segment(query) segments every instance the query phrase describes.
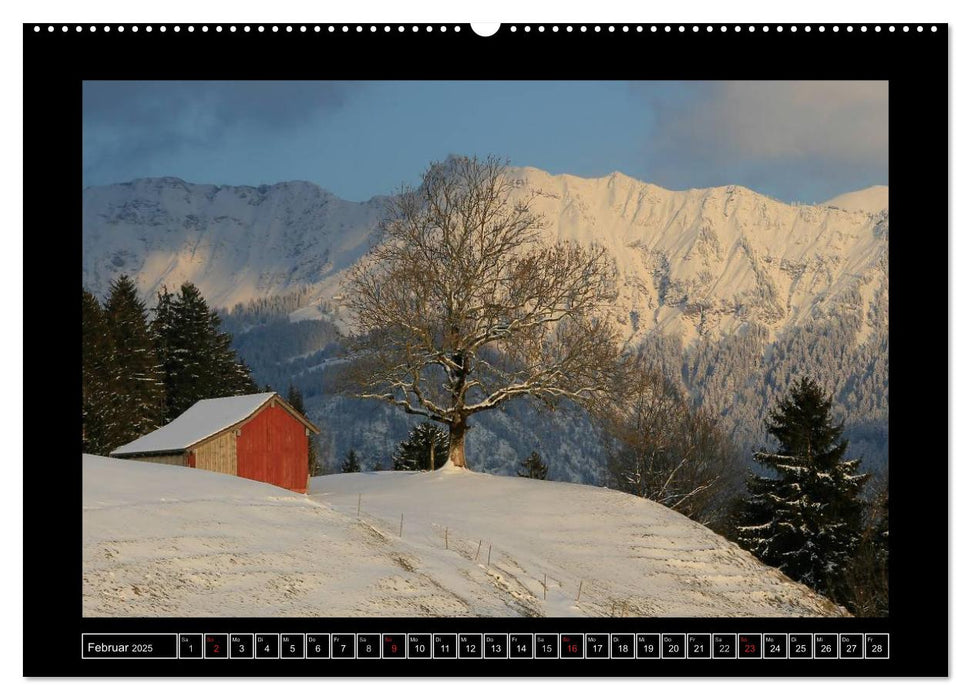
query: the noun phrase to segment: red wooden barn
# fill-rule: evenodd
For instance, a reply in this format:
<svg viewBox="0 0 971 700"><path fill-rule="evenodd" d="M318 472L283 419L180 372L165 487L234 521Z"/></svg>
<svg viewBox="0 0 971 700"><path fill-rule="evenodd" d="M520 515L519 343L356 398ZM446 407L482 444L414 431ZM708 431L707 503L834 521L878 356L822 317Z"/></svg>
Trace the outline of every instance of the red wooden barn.
<svg viewBox="0 0 971 700"><path fill-rule="evenodd" d="M274 392L266 393L201 400L170 423L113 451L110 456L136 460L179 465L235 475L272 484L302 493L307 493L309 473L308 436L320 430Z"/></svg>

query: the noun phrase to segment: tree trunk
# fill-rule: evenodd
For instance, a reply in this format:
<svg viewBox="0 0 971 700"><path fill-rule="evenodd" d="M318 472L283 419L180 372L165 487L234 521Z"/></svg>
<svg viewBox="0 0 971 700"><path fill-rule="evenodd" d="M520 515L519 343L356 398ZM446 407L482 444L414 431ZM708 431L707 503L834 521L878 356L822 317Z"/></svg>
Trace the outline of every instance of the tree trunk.
<svg viewBox="0 0 971 700"><path fill-rule="evenodd" d="M464 417L450 424L449 441L449 459L456 467L467 468L465 453L465 437L468 429L468 425Z"/></svg>

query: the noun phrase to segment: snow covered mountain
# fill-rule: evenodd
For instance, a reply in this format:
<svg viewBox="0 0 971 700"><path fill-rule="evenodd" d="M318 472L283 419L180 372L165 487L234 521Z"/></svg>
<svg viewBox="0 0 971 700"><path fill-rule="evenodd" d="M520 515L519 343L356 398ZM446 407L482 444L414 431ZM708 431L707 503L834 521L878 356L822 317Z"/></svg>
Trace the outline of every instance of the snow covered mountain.
<svg viewBox="0 0 971 700"><path fill-rule="evenodd" d="M771 339L779 332L835 310L853 293L861 295L863 305L886 305L887 214L846 211L827 206L788 205L739 186L671 191L616 173L603 178L587 179L564 175L554 176L534 168L522 168L514 173L522 188L535 194L536 208L547 217L557 238L605 244L617 261L622 282L619 323L627 325L636 338L654 330L692 342L700 336L721 337L756 323L769 329ZM876 319L867 319L866 334Z"/></svg>
<svg viewBox="0 0 971 700"><path fill-rule="evenodd" d="M433 473L373 473L337 475L313 478L309 496L233 476L181 467L84 455L82 537L83 614L87 617L177 616L298 617L511 617L830 617L847 615L845 610L788 578L706 528L656 503L608 489L472 473L448 467Z"/></svg>
<svg viewBox="0 0 971 700"><path fill-rule="evenodd" d="M618 262L622 290L617 320L636 339L655 331L690 342L700 337L722 337L754 323L767 328L772 339L781 331L842 308L849 298L859 298L860 309L886 306L886 262L888 221L885 209L886 188L873 188L817 206L785 204L739 186L671 191L616 173L596 180L548 173L533 168L516 168L511 173L523 191L534 195L535 208L545 216L552 235L560 239L604 244ZM253 299L307 290L310 305L329 301L339 293L339 273L365 252L369 234L384 211L385 199L379 196L361 204L344 201L307 182L290 182L258 187L222 187L190 184L175 178L160 178L83 190L83 257L85 286L100 296L118 273L129 273L150 301L161 284L173 289L186 280L196 283L212 305L227 308ZM883 319L871 314L864 317L863 338ZM871 212L882 200L885 208Z"/></svg>
<svg viewBox="0 0 971 700"><path fill-rule="evenodd" d="M185 281L196 283L211 306L228 308L258 298L290 293L310 287L328 299L336 293L334 273L350 265L367 250L368 238L385 207L384 197L376 197L364 203L345 202L311 183L295 181L257 187L224 187L190 184L176 178L155 178L108 186L83 189L82 252L84 285L101 297L112 280L124 272L132 276L149 303L163 284L174 290Z"/></svg>

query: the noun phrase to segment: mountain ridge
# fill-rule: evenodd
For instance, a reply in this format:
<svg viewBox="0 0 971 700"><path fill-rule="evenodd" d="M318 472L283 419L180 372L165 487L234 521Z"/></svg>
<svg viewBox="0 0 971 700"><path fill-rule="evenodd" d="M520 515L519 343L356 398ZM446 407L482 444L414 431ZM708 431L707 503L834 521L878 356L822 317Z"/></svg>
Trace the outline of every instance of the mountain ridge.
<svg viewBox="0 0 971 700"><path fill-rule="evenodd" d="M881 214L834 209L832 205L789 205L739 185L671 191L617 172L598 178L550 174L534 167L510 168L510 176L549 222L552 237L606 245L620 265L623 315L616 320L636 337L655 330L691 341L714 330L726 335L755 320L769 327L773 335L791 316L799 324L821 306L829 306L878 263L887 245L865 240L865 233L887 228ZM364 202L345 201L315 183L297 180L258 186L199 185L169 176L84 188L84 282L95 294L104 295L109 280L123 272L131 275L149 300L161 286L175 287L183 281L194 281L213 305L227 308L259 297L288 293L301 286L314 289L317 303L339 295L339 273L364 253L389 197L378 195Z"/></svg>

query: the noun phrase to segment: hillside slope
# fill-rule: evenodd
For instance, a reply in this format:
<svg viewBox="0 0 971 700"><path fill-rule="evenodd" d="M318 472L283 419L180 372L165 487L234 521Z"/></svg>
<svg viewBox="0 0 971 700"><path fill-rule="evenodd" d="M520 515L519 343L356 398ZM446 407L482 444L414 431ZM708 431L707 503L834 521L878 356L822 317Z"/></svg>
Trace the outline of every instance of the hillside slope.
<svg viewBox="0 0 971 700"><path fill-rule="evenodd" d="M432 473L368 473L314 478L309 498L250 480L197 470L84 455L83 462L83 615L87 616L833 616L846 612L768 567L709 530L657 504L606 489L473 473L448 468ZM549 587L544 601L543 576ZM359 495L362 513L356 516Z"/></svg>

